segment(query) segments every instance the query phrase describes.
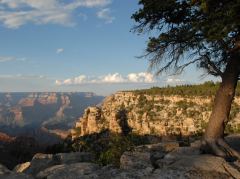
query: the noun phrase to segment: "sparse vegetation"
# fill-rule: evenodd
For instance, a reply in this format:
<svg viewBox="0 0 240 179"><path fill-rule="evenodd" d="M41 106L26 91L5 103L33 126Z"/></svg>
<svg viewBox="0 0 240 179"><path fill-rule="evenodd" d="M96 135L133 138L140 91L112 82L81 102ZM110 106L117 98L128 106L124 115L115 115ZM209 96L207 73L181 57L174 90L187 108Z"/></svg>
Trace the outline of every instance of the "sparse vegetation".
<svg viewBox="0 0 240 179"><path fill-rule="evenodd" d="M182 85L171 87L172 86L162 87L153 87L150 89L141 90L137 90L133 91L137 94L142 95L159 95L168 96L172 95L187 96L193 96L191 97L198 96L211 97L215 95L216 92L219 87L220 83L218 82L215 83L211 81L209 81L202 84L196 85ZM238 85L236 91L236 96L239 96L240 94L240 85Z"/></svg>
<svg viewBox="0 0 240 179"><path fill-rule="evenodd" d="M135 146L151 143L149 136L139 136L130 132L128 135L115 134L108 131L103 131L100 133L98 133L77 138L69 144L68 145L68 149L72 151L88 152L92 152L96 157L96 162L102 165L112 164L119 167L119 163L121 155L126 151L131 151Z"/></svg>

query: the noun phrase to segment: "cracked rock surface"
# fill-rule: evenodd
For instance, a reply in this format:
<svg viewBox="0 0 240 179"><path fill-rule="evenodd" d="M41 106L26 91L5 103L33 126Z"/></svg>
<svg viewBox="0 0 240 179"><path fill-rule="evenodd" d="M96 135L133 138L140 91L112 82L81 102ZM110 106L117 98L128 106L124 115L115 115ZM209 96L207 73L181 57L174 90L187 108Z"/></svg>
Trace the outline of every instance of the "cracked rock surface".
<svg viewBox="0 0 240 179"><path fill-rule="evenodd" d="M229 163L222 158L211 155L202 154L196 144L189 147L180 147L177 142L165 142L161 143L148 145L137 146L133 151L127 151L122 154L120 161L120 167L118 168L110 165L106 166L101 166L93 162L95 157L89 153L69 153L52 155L46 154L36 154L30 162L18 165L12 172L0 164L0 179L13 179L17 178L24 179L30 179L34 178L41 179L95 179L93 178L100 179L112 178L121 179L146 179L144 178L153 179L173 179L177 178L182 179L227 179L231 178L236 179L240 179L240 163L237 161ZM238 137L234 136L234 139L228 136L229 143L232 144L239 145L233 140L236 139L239 141L240 136Z"/></svg>

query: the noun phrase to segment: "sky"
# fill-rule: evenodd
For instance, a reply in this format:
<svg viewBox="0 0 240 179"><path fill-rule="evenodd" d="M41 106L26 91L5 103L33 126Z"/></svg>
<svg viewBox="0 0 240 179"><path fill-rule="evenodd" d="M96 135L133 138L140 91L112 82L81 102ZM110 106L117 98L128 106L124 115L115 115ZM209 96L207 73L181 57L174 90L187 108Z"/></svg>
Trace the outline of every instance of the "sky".
<svg viewBox="0 0 240 179"><path fill-rule="evenodd" d="M161 86L191 83L200 83L213 78L204 78L200 77L202 72L191 66L181 75L175 76L164 74L160 76L155 76L153 71L149 71L148 66L148 60L136 58L143 55L147 42L149 34L139 35L129 32L135 23L130 16L140 7L137 0L31 0L0 0L0 35L1 39L0 48L0 92L67 91L83 91L94 92L100 95L108 95L116 91L134 89L149 88L155 86Z"/></svg>

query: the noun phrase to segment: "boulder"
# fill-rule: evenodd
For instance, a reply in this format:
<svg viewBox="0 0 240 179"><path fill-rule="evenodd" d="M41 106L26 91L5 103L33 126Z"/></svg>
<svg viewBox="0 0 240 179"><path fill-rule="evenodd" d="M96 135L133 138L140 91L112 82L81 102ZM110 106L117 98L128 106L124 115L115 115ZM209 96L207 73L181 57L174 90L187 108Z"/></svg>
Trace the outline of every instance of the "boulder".
<svg viewBox="0 0 240 179"><path fill-rule="evenodd" d="M201 151L200 152L200 148L194 147L180 147L178 148L177 148L170 152L166 154L164 158L167 159L175 159L187 155L187 156L190 155L200 155Z"/></svg>
<svg viewBox="0 0 240 179"><path fill-rule="evenodd" d="M206 171L214 171L227 174L225 169L223 165L224 164L227 162L222 158L210 155L190 155L188 156L183 156L178 160L171 165L171 167L184 168L193 168Z"/></svg>
<svg viewBox="0 0 240 179"><path fill-rule="evenodd" d="M92 162L94 161L94 157L92 154L84 152L80 153L81 152L78 152L74 153L60 153L55 155L49 154L40 154L40 153L35 155L30 163L28 163L22 164L16 167L15 170L17 172L23 172L29 174L34 175L34 176L41 171L42 171L52 166L64 164L69 164L83 162Z"/></svg>
<svg viewBox="0 0 240 179"><path fill-rule="evenodd" d="M36 177L40 179L46 179L44 178L51 179L68 179L87 178L96 178L99 176L95 173L101 168L96 164L90 163L74 163L76 164L71 164L67 165L67 164L53 166L42 171L38 173Z"/></svg>
<svg viewBox="0 0 240 179"><path fill-rule="evenodd" d="M124 152L120 159L120 168L123 169L127 170L132 169L153 169L151 158L151 156L150 152L140 152L135 151L131 152Z"/></svg>
<svg viewBox="0 0 240 179"><path fill-rule="evenodd" d="M166 168L162 169L156 169L152 175L147 178L150 179L228 179L233 178L228 175L223 173L219 173L214 171L213 172L197 170L192 168Z"/></svg>
<svg viewBox="0 0 240 179"><path fill-rule="evenodd" d="M180 153L178 157L176 154L176 158L172 157L167 157L163 159L156 162L157 163L159 168L155 170L152 176L154 178L160 178L157 176L161 176L163 178L195 178L199 179L204 178L220 178L224 179L231 178L240 178L240 173L237 168L234 167L234 166L227 162L222 158L210 155L202 155L198 154L192 155L182 155Z"/></svg>
<svg viewBox="0 0 240 179"><path fill-rule="evenodd" d="M67 164L83 162L93 162L95 158L93 154L85 152L75 152L71 153L61 153L54 155L54 159L60 162L60 164Z"/></svg>
<svg viewBox="0 0 240 179"><path fill-rule="evenodd" d="M43 170L51 166L59 164L59 161L53 160L53 155L51 154L42 154L38 153L40 154L36 154L33 158L30 165L26 170L22 170L22 172L29 174L34 175Z"/></svg>
<svg viewBox="0 0 240 179"><path fill-rule="evenodd" d="M0 179L35 179L31 176L26 174L20 173L9 173L11 174L0 175Z"/></svg>
<svg viewBox="0 0 240 179"><path fill-rule="evenodd" d="M16 166L13 170L13 171L17 173L21 173L28 169L30 167L31 163L29 162L25 162L27 163L23 163Z"/></svg>

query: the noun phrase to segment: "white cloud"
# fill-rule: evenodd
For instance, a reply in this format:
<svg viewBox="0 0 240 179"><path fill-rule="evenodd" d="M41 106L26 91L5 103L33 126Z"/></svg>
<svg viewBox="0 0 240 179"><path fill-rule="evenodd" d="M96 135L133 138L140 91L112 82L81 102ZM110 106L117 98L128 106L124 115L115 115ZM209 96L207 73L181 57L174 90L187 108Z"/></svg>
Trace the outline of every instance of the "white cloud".
<svg viewBox="0 0 240 179"><path fill-rule="evenodd" d="M136 82L153 83L154 81L154 77L153 75L149 73L142 72L140 73L132 73L128 75L128 80L131 82Z"/></svg>
<svg viewBox="0 0 240 179"><path fill-rule="evenodd" d="M167 80L166 78L166 83L180 83L185 81L186 80L175 78L168 78Z"/></svg>
<svg viewBox="0 0 240 179"><path fill-rule="evenodd" d="M31 75L17 74L8 75L4 74L1 74L0 77L0 79L48 79L46 76L42 75Z"/></svg>
<svg viewBox="0 0 240 179"><path fill-rule="evenodd" d="M60 48L56 50L56 53L59 54L65 51L64 50L63 48Z"/></svg>
<svg viewBox="0 0 240 179"><path fill-rule="evenodd" d="M6 27L10 28L15 29L27 23L42 24L58 24L66 26L73 26L75 23L72 16L74 11L79 8L83 7L87 8L98 7L103 7L111 3L111 0L75 0L71 2L65 3L61 0L0 0L0 20Z"/></svg>
<svg viewBox="0 0 240 179"><path fill-rule="evenodd" d="M86 83L89 83L89 81L87 81L87 77L85 75L81 75L77 77L71 79L71 78L66 79L61 81L62 80L56 80L55 83L57 85L74 85Z"/></svg>
<svg viewBox="0 0 240 179"><path fill-rule="evenodd" d="M81 75L79 76L75 78L74 77L73 83L76 84L80 84L86 82L87 77L85 75Z"/></svg>
<svg viewBox="0 0 240 179"><path fill-rule="evenodd" d="M111 0L75 0L74 2L70 3L66 6L69 9L75 9L79 7L86 7L90 8L95 7L103 7L110 4L111 2Z"/></svg>
<svg viewBox="0 0 240 179"><path fill-rule="evenodd" d="M21 61L22 62L26 61L26 58L18 58L10 56L0 56L0 63L14 61Z"/></svg>
<svg viewBox="0 0 240 179"><path fill-rule="evenodd" d="M152 83L156 82L154 79L153 75L149 73L142 72L140 73L131 73L126 76L122 76L122 75L118 73L108 74L104 76L96 77L89 77L85 75L81 75L77 77L65 79L66 80L56 80L55 83L57 85L72 85L91 84L103 84L108 83L112 84L121 83Z"/></svg>
<svg viewBox="0 0 240 179"><path fill-rule="evenodd" d="M106 24L112 23L115 19L115 17L111 16L111 10L109 8L105 8L103 9L98 12L97 13L97 17L100 19L104 20Z"/></svg>
<svg viewBox="0 0 240 179"><path fill-rule="evenodd" d="M124 78L118 73L113 73L115 74L109 74L103 77L103 79L99 82L108 83L120 83L125 82Z"/></svg>

